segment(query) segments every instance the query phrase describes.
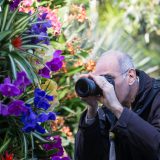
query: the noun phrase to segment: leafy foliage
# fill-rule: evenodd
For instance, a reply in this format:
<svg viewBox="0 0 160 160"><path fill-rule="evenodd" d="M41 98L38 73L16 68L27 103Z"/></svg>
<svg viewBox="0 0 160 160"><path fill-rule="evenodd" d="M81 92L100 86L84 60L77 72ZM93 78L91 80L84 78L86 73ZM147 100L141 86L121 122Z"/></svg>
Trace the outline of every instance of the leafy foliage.
<svg viewBox="0 0 160 160"><path fill-rule="evenodd" d="M54 90L56 83L50 79L42 78L39 74L39 70L45 66L49 71L49 76L53 76L53 71L56 72L62 67L62 61L64 57L60 55L62 51L56 51L53 47L49 59L44 56L38 55L37 52L44 53L49 50L48 45L49 38L47 30L51 25L46 16L47 14L36 10L32 13L27 13L21 12L18 5L14 0L13 2L3 1L1 5L2 12L0 12L0 47L1 45L0 57L1 61L0 68L1 73L0 78L1 83L0 86L0 96L1 100L0 105L0 155L7 154L6 150L14 155L14 158L21 159L32 159L36 158L41 159L50 159L56 156L63 156L63 150L60 138L57 132L52 133L50 126L50 122L55 120L54 106L58 104L57 95L56 91ZM54 39L56 35L49 35ZM56 15L54 20L57 20ZM52 91L50 87L52 84ZM39 89L43 87L43 90ZM51 59L51 61L47 61Z"/></svg>

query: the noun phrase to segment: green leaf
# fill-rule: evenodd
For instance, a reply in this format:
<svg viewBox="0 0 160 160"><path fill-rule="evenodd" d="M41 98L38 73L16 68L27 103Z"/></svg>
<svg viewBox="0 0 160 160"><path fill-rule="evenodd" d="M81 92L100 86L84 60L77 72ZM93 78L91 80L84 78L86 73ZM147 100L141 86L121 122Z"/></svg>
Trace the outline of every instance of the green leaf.
<svg viewBox="0 0 160 160"><path fill-rule="evenodd" d="M79 67L70 71L67 73L66 72L66 76L69 76L74 75L74 74L79 72L83 70L84 68L84 66L80 66L82 67Z"/></svg>
<svg viewBox="0 0 160 160"><path fill-rule="evenodd" d="M30 26L34 24L42 24L48 22L48 20L44 20L46 21L40 21L32 22L29 24Z"/></svg>
<svg viewBox="0 0 160 160"><path fill-rule="evenodd" d="M9 138L0 148L0 154L6 150L11 140L11 138Z"/></svg>
<svg viewBox="0 0 160 160"><path fill-rule="evenodd" d="M34 140L32 132L30 134L31 138L31 142L32 148L31 146L32 154L32 160L34 157L34 151L35 147L34 144Z"/></svg>
<svg viewBox="0 0 160 160"><path fill-rule="evenodd" d="M29 15L25 16L24 16L21 18L16 22L15 21L15 26L19 24L24 21L28 16L29 18Z"/></svg>
<svg viewBox="0 0 160 160"><path fill-rule="evenodd" d="M49 49L47 47L40 45L22 45L22 48L29 49Z"/></svg>
<svg viewBox="0 0 160 160"><path fill-rule="evenodd" d="M18 78L17 77L16 65L13 58L9 53L8 55L11 63L11 67L14 79Z"/></svg>
<svg viewBox="0 0 160 160"><path fill-rule="evenodd" d="M47 151L47 156L50 156L58 152L58 150L59 149L55 148L54 149Z"/></svg>
<svg viewBox="0 0 160 160"><path fill-rule="evenodd" d="M31 39L27 39L29 40L24 40L22 41L22 45L29 44L31 41Z"/></svg>
<svg viewBox="0 0 160 160"><path fill-rule="evenodd" d="M30 38L34 38L41 37L48 38L48 36L36 35L30 35L22 37L22 40Z"/></svg>
<svg viewBox="0 0 160 160"><path fill-rule="evenodd" d="M2 23L3 17L2 19L2 14L0 12L0 28Z"/></svg>
<svg viewBox="0 0 160 160"><path fill-rule="evenodd" d="M38 149L34 149L36 150L34 151L37 156L37 158L42 159L43 158L44 159L48 158L46 152L46 151Z"/></svg>
<svg viewBox="0 0 160 160"><path fill-rule="evenodd" d="M3 4L4 0L1 0L0 2L0 6Z"/></svg>
<svg viewBox="0 0 160 160"><path fill-rule="evenodd" d="M34 55L34 51L33 53L31 49L30 51L28 50L25 52L19 52L25 55L25 56L29 56L27 55L37 58L43 65L43 58L35 54Z"/></svg>
<svg viewBox="0 0 160 160"><path fill-rule="evenodd" d="M58 149L56 148L48 151L40 150L36 149L35 152L35 153L38 157L38 158L42 159L40 158L47 159L45 158L49 159L47 158L54 154L58 152Z"/></svg>
<svg viewBox="0 0 160 160"><path fill-rule="evenodd" d="M66 38L65 38L64 34L61 34L58 40L59 44L60 42L61 44L66 42Z"/></svg>
<svg viewBox="0 0 160 160"><path fill-rule="evenodd" d="M21 28L16 30L11 34L7 40L9 40L14 37L14 36L24 32L26 30L24 29L28 29L24 27L25 28Z"/></svg>
<svg viewBox="0 0 160 160"><path fill-rule="evenodd" d="M40 1L40 6L43 6L50 3L50 1Z"/></svg>
<svg viewBox="0 0 160 160"><path fill-rule="evenodd" d="M27 159L28 149L27 140L25 134L23 134L23 138L24 146L24 155L25 159Z"/></svg>
<svg viewBox="0 0 160 160"><path fill-rule="evenodd" d="M58 50L65 50L66 46L65 48L65 43L60 43L53 41L51 41L51 45L54 46L52 47Z"/></svg>
<svg viewBox="0 0 160 160"><path fill-rule="evenodd" d="M8 52L4 50L2 51L0 51L0 56L4 56L8 55Z"/></svg>
<svg viewBox="0 0 160 160"><path fill-rule="evenodd" d="M68 107L63 106L62 108L70 113L75 114L77 113L75 112L71 109Z"/></svg>
<svg viewBox="0 0 160 160"><path fill-rule="evenodd" d="M7 4L5 8L4 17L3 16L3 21L1 29L1 33L3 31L6 24L7 17L9 9L9 4Z"/></svg>
<svg viewBox="0 0 160 160"><path fill-rule="evenodd" d="M69 145L70 144L70 140L67 139L62 137L62 144L64 147Z"/></svg>
<svg viewBox="0 0 160 160"><path fill-rule="evenodd" d="M61 134L61 131L55 131L52 133L41 134L42 137L46 137L59 135Z"/></svg>
<svg viewBox="0 0 160 160"><path fill-rule="evenodd" d="M69 88L65 89L62 91L58 92L58 99L60 100L68 93L68 89Z"/></svg>
<svg viewBox="0 0 160 160"><path fill-rule="evenodd" d="M78 55L78 56L81 55L81 56L87 58L85 57L89 56L88 52L84 51L81 51Z"/></svg>
<svg viewBox="0 0 160 160"><path fill-rule="evenodd" d="M0 135L1 134L4 132L5 134L8 129L8 127L6 128L3 127L0 131Z"/></svg>
<svg viewBox="0 0 160 160"><path fill-rule="evenodd" d="M14 12L9 20L9 21L6 26L5 29L6 30L8 30L10 27L13 21L13 20L15 17L17 13L19 8L17 6L17 8Z"/></svg>
<svg viewBox="0 0 160 160"><path fill-rule="evenodd" d="M0 41L1 41L12 32L10 31L2 31L4 32L0 32Z"/></svg>
<svg viewBox="0 0 160 160"><path fill-rule="evenodd" d="M32 82L34 82L36 86L39 82L38 77L37 76L35 72L34 74L34 70L30 63L28 62L26 58L15 52L14 53L14 59L15 61L21 69L21 70L25 71L28 76Z"/></svg>
<svg viewBox="0 0 160 160"><path fill-rule="evenodd" d="M30 80L36 85L34 86L37 86L39 82L37 75L34 73L33 68L28 67L28 63L27 65L26 63L21 61L21 62L16 60L17 63L21 69L21 70L25 71Z"/></svg>
<svg viewBox="0 0 160 160"><path fill-rule="evenodd" d="M29 21L25 23L21 23L18 27L15 27L15 31L16 30L23 28L27 28L28 30L29 26L28 28L29 24Z"/></svg>
<svg viewBox="0 0 160 160"><path fill-rule="evenodd" d="M76 31L77 33L82 31L82 30L86 28L86 25L84 24L80 26Z"/></svg>
<svg viewBox="0 0 160 160"><path fill-rule="evenodd" d="M37 158L40 159L48 159L49 157L47 155L46 151L38 149L35 149L34 153L35 151L35 155L37 155Z"/></svg>
<svg viewBox="0 0 160 160"><path fill-rule="evenodd" d="M16 28L21 28L23 26L29 25L30 24L29 21L30 20L38 14L38 12L35 12L35 13L31 15L22 21L19 22L21 23L15 24L15 28L18 29Z"/></svg>
<svg viewBox="0 0 160 160"><path fill-rule="evenodd" d="M32 104L34 100L34 97L29 99L25 102L28 104Z"/></svg>
<svg viewBox="0 0 160 160"><path fill-rule="evenodd" d="M34 137L38 139L42 142L48 142L46 143L51 142L45 139L37 133L34 132L32 133Z"/></svg>
<svg viewBox="0 0 160 160"><path fill-rule="evenodd" d="M57 1L52 1L51 5L50 3L52 9L53 8L56 6L64 6L66 4L66 0L59 0Z"/></svg>

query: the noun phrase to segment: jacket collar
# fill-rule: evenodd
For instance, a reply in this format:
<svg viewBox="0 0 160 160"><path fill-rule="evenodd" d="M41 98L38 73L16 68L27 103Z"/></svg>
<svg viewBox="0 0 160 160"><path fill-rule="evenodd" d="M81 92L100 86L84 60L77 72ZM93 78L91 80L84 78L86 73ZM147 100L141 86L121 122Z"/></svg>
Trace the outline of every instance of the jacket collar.
<svg viewBox="0 0 160 160"><path fill-rule="evenodd" d="M137 75L139 78L139 89L134 102L132 104L133 110L137 110L139 107L143 105L144 101L144 100L150 91L152 87L153 79L154 78L152 78L145 73L145 72L140 70L136 70Z"/></svg>

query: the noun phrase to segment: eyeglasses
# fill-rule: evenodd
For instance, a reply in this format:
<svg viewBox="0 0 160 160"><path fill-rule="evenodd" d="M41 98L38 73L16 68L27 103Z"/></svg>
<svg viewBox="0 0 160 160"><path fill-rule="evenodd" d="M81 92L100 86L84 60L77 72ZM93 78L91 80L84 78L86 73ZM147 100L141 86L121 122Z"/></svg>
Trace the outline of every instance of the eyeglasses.
<svg viewBox="0 0 160 160"><path fill-rule="evenodd" d="M110 74L100 75L103 76L110 78L114 80L120 76L123 75L128 72L129 69L125 70L127 71L121 73L117 76L116 77Z"/></svg>

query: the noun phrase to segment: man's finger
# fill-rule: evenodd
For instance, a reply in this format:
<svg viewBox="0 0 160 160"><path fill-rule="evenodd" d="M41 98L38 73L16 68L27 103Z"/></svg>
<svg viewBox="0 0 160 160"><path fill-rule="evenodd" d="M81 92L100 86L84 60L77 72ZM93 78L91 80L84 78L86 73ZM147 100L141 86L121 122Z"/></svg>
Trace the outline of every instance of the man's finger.
<svg viewBox="0 0 160 160"><path fill-rule="evenodd" d="M83 74L79 75L79 78L88 78L89 76L89 74Z"/></svg>

